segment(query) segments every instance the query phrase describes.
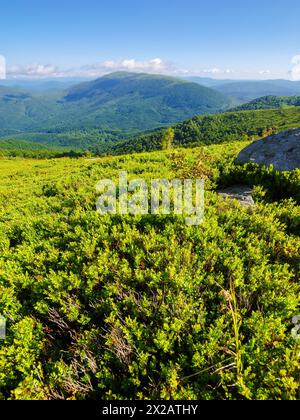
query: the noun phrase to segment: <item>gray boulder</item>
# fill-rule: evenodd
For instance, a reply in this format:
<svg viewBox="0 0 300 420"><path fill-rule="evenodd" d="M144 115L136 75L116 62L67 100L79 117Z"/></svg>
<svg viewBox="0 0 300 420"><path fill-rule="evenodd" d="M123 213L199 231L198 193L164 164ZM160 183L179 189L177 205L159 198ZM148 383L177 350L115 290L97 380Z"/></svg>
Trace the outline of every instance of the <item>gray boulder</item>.
<svg viewBox="0 0 300 420"><path fill-rule="evenodd" d="M255 206L255 203L253 199L252 194L253 191L248 186L242 185L236 185L216 192L222 197L231 201L235 200L239 202L242 206L246 208Z"/></svg>
<svg viewBox="0 0 300 420"><path fill-rule="evenodd" d="M239 153L237 160L244 163L250 162L265 166L273 165L276 170L285 171L289 171L300 168L300 128L286 131L271 136L261 140L258 140L248 146Z"/></svg>

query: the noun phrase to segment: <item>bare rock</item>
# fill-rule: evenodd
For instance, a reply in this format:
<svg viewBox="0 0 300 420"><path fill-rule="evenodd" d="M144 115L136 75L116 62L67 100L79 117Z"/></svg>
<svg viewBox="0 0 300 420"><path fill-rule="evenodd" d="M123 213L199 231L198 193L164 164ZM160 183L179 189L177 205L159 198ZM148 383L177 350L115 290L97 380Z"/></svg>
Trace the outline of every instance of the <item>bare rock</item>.
<svg viewBox="0 0 300 420"><path fill-rule="evenodd" d="M237 160L244 163L250 162L251 163L256 163L263 166L268 166L273 165L276 170L285 171L289 171L300 168L300 128L286 131L273 135L261 140L258 140L248 146L239 153Z"/></svg>
<svg viewBox="0 0 300 420"><path fill-rule="evenodd" d="M218 194L222 197L231 201L236 200L244 207L246 208L255 206L255 203L252 196L252 190L248 186L242 185L237 185L225 189L223 190L218 191Z"/></svg>

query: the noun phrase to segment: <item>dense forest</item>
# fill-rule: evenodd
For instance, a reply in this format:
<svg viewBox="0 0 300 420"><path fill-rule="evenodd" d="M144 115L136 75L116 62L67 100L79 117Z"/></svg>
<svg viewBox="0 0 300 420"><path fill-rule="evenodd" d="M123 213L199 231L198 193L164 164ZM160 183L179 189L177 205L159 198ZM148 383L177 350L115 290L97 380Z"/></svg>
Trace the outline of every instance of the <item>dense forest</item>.
<svg viewBox="0 0 300 420"><path fill-rule="evenodd" d="M235 108L233 111L241 111L261 109L269 109L284 108L292 106L300 106L300 96L267 96L258 98L250 102Z"/></svg>
<svg viewBox="0 0 300 420"><path fill-rule="evenodd" d="M34 158L38 159L45 158L72 157L77 157L82 156L88 153L75 147L74 149L66 147L53 147L37 143L27 141L19 140L6 140L0 139L0 157L15 157Z"/></svg>
<svg viewBox="0 0 300 420"><path fill-rule="evenodd" d="M67 88L42 91L27 87L1 86L0 80L0 137L18 135L30 133L32 140L39 141L40 136L49 132L54 133L90 130L101 128L103 132L119 131L130 134L173 124L198 114L221 112L231 108L235 102L221 93L198 84L166 76L120 72L110 74L92 81L76 84Z"/></svg>
<svg viewBox="0 0 300 420"><path fill-rule="evenodd" d="M294 107L286 109L231 112L221 114L198 116L180 123L174 127L175 134L174 145L182 147L194 147L202 145L217 144L237 140L254 140L286 129L299 127L300 123L300 108ZM157 130L152 133L138 135L123 141L121 141L112 146L111 153L127 153L158 150L161 148L161 139L163 134L163 130ZM98 148L92 148L95 152Z"/></svg>
<svg viewBox="0 0 300 420"><path fill-rule="evenodd" d="M107 131L99 129L71 130L73 131L54 130L44 133L25 133L0 139L0 155L37 157L64 156L69 153L73 156L91 153L95 155L109 155L160 150L162 149L162 138L166 128L159 128L153 131L132 135L116 131ZM175 147L194 147L205 145L222 143L230 141L253 140L287 129L299 127L300 123L300 107L293 107L274 109L261 109L249 111L242 111L228 112L220 114L200 115L173 126L175 134L173 143Z"/></svg>

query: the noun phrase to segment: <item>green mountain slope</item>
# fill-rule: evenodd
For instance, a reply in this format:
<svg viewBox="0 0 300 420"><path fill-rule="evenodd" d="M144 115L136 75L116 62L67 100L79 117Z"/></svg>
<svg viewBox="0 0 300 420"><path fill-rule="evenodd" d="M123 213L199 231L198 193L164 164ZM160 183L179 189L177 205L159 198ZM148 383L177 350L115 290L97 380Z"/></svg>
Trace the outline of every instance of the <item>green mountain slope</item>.
<svg viewBox="0 0 300 420"><path fill-rule="evenodd" d="M212 113L228 109L233 105L232 101L220 93L208 88L200 86L198 84L163 76L129 73L115 73L91 82L87 82L76 85L65 91L54 92L27 91L6 86L0 88L0 136L17 134L21 132L34 132L41 133L88 129L117 130L128 133L136 132L176 123L197 114Z"/></svg>
<svg viewBox="0 0 300 420"><path fill-rule="evenodd" d="M198 116L174 126L175 135L174 146L191 147L203 145L216 144L232 141L251 140L266 136L271 133L279 132L283 130L300 126L300 107L292 107L290 108L273 110L257 110L249 111L229 112L221 114ZM161 141L164 130L158 130L148 134L139 135L113 145L111 151L114 153L126 153L157 150L161 148Z"/></svg>
<svg viewBox="0 0 300 420"><path fill-rule="evenodd" d="M223 95L211 89L192 83L169 77L158 75L127 73L122 72L112 74L91 82L83 83L70 89L64 98L62 105L68 115L77 116L76 125L95 126L100 126L108 129L143 130L174 123L197 114L212 113L228 109L231 101Z"/></svg>
<svg viewBox="0 0 300 420"><path fill-rule="evenodd" d="M283 130L300 126L300 107L287 107L289 108L228 112L219 114L201 115L186 120L174 126L175 136L174 147L193 147L201 145L216 144L232 141L251 140L266 136L271 133L279 132ZM65 132L49 133L22 133L14 136L15 139L32 141L54 147L63 147L75 150L89 150L98 154L117 154L158 150L162 148L163 127L147 132L125 136L118 131L104 132L97 130L77 130Z"/></svg>
<svg viewBox="0 0 300 420"><path fill-rule="evenodd" d="M47 158L68 156L71 157L77 157L84 154L76 144L73 148L67 147L52 146L28 141L13 139L0 139L0 158L7 157L13 157L36 158Z"/></svg>
<svg viewBox="0 0 300 420"><path fill-rule="evenodd" d="M263 109L272 109L288 107L293 106L300 106L300 96L295 96L291 97L285 96L266 96L261 98L256 99L250 102L235 108L234 111L252 110Z"/></svg>
<svg viewBox="0 0 300 420"><path fill-rule="evenodd" d="M29 130L38 130L46 125L49 118L57 114L57 109L56 98L51 96L37 96L29 92L16 88L0 86L0 136L18 133Z"/></svg>

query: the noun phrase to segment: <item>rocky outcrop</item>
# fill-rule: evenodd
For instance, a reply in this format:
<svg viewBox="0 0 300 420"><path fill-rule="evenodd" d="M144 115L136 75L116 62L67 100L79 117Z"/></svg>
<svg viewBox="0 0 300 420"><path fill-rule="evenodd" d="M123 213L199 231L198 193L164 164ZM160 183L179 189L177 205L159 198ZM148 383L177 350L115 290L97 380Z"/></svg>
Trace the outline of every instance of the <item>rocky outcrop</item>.
<svg viewBox="0 0 300 420"><path fill-rule="evenodd" d="M237 200L244 208L252 207L255 205L254 201L252 197L252 190L248 186L242 185L237 185L218 191L218 194L222 197L229 200L230 201Z"/></svg>
<svg viewBox="0 0 300 420"><path fill-rule="evenodd" d="M285 171L289 171L300 168L300 128L286 131L271 136L261 140L256 141L241 151L241 152L238 156L237 160L244 163L250 162L265 166L273 165L276 170Z"/></svg>

